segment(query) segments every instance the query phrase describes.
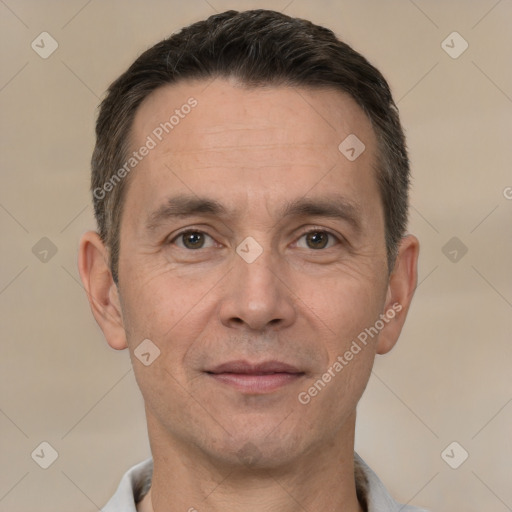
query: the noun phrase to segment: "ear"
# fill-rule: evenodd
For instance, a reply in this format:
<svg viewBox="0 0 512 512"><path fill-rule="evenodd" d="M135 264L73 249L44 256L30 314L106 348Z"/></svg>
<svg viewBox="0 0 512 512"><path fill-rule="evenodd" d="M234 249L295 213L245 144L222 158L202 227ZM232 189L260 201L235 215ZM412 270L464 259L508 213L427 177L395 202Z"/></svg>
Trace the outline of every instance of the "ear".
<svg viewBox="0 0 512 512"><path fill-rule="evenodd" d="M79 246L78 267L82 282L87 293L92 313L103 332L107 341L112 348L119 350L127 348L126 336L122 318L122 314L117 286L114 281L108 264L109 254L98 233L91 230L82 235Z"/></svg>
<svg viewBox="0 0 512 512"><path fill-rule="evenodd" d="M400 334L406 318L408 310L414 294L417 283L417 264L419 252L419 240L413 235L408 235L402 238L399 248L394 267L389 279L384 311L383 312L388 320L385 326L380 333L377 345L377 354L384 354L390 351L398 340Z"/></svg>

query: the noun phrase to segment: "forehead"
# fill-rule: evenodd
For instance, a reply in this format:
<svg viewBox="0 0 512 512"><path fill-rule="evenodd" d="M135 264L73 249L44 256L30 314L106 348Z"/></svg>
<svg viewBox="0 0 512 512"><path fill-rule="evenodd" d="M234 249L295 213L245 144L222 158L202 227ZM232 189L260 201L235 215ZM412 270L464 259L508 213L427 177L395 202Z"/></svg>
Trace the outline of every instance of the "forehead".
<svg viewBox="0 0 512 512"><path fill-rule="evenodd" d="M210 81L188 81L159 88L146 98L137 111L131 131L131 148L136 151L151 140L152 149L141 160L132 176L128 196L137 196L139 204L156 206L175 190L203 195L207 192L216 199L233 203L237 200L261 204L270 209L273 200L278 202L283 198L301 197L311 193L332 192L333 187L347 194L353 202L363 201L365 194L378 194L374 170L376 142L371 123L356 102L347 95L331 89L311 89L273 86L247 88L227 79L217 79ZM340 143L355 136L364 146L364 151L356 160L350 161L339 149Z"/></svg>
<svg viewBox="0 0 512 512"><path fill-rule="evenodd" d="M157 138L162 124L171 121L173 125L168 134L164 128L162 146L171 141L174 151L196 149L199 142L205 149L213 143L218 147L229 137L226 142L231 146L240 142L238 150L293 142L295 145L324 147L332 152L337 151L338 145L347 135L354 133L371 145L374 137L370 122L361 109L349 95L333 89L311 89L283 86L271 86L249 87L239 84L233 79L216 79L211 81L187 81L161 87L149 95L138 108L132 128L132 142L136 146L146 136L156 131ZM186 106L192 102L197 105L191 109ZM200 140L188 136L201 134ZM244 148L241 143L248 143ZM293 141L289 140L293 133Z"/></svg>

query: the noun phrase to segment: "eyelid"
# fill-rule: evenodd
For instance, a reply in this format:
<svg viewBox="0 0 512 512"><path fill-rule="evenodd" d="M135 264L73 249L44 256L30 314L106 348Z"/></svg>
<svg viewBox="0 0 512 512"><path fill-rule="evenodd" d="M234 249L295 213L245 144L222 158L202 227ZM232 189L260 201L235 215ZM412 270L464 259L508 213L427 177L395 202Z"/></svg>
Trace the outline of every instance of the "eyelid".
<svg viewBox="0 0 512 512"><path fill-rule="evenodd" d="M177 239L186 234L191 233L199 233L205 235L213 240L216 244L220 244L214 239L215 238L203 229L192 226L188 227L184 228L178 232L166 238L165 244L170 245L175 243ZM195 249L198 250L200 249Z"/></svg>
<svg viewBox="0 0 512 512"><path fill-rule="evenodd" d="M337 242L341 244L346 243L345 238L329 229L322 226L312 226L300 230L299 234L294 243L296 244L302 237L311 233L322 232L326 233L334 238ZM215 238L202 228L191 226L189 226L172 235L172 238L167 238L166 244L173 244L179 237L184 235L188 233L199 233L207 236L211 238L216 244L220 244ZM195 250L204 249L202 248L198 249Z"/></svg>
<svg viewBox="0 0 512 512"><path fill-rule="evenodd" d="M342 244L346 243L345 238L329 229L321 226L315 226L302 229L297 239L298 242L302 237L311 233L323 232L333 237L338 243Z"/></svg>

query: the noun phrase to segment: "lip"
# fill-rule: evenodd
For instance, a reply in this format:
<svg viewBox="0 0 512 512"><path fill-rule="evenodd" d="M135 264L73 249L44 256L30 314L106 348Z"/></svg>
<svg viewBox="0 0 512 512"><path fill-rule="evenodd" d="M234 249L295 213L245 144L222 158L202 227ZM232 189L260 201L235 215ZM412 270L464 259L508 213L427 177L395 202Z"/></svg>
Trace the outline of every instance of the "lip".
<svg viewBox="0 0 512 512"><path fill-rule="evenodd" d="M247 374L255 375L260 374L285 373L294 374L303 373L297 368L289 364L275 360L267 361L259 363L252 363L242 360L237 360L221 364L208 371L208 373L219 374L224 373Z"/></svg>
<svg viewBox="0 0 512 512"><path fill-rule="evenodd" d="M294 366L280 361L268 361L260 363L250 363L246 361L239 360L221 364L206 372L210 376L218 382L222 384L228 385L242 392L250 394L258 394L269 393L298 380L305 374Z"/></svg>

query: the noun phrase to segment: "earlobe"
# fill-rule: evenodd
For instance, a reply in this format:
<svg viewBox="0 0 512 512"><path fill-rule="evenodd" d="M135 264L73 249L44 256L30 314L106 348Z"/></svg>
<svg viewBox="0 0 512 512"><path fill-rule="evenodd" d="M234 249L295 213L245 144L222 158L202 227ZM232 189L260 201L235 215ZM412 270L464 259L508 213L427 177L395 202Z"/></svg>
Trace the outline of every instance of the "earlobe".
<svg viewBox="0 0 512 512"><path fill-rule="evenodd" d="M80 238L78 266L82 282L87 293L92 313L103 332L107 341L112 348L119 350L127 348L126 336L123 324L120 304L117 288L108 265L108 251L98 234L93 231L88 231Z"/></svg>
<svg viewBox="0 0 512 512"><path fill-rule="evenodd" d="M390 318L384 329L381 331L377 345L377 354L384 354L388 352L393 348L397 341L405 321L415 290L417 283L417 266L419 251L419 240L413 235L406 235L401 241L394 268L390 276L387 291L384 312L388 318Z"/></svg>

